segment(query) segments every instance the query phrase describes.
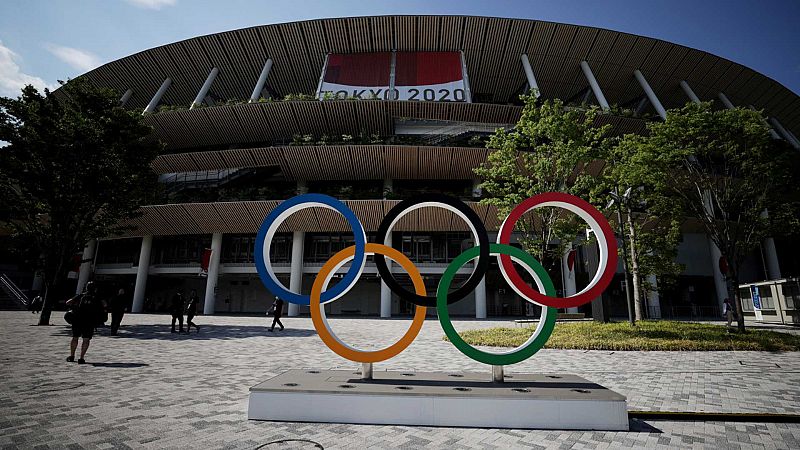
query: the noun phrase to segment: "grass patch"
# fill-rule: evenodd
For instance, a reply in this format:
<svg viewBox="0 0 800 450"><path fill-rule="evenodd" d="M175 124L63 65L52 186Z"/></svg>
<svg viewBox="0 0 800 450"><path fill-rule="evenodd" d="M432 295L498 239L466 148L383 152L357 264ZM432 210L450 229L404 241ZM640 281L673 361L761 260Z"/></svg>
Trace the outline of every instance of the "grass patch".
<svg viewBox="0 0 800 450"><path fill-rule="evenodd" d="M631 327L627 322L600 323L584 322L558 323L544 348L565 349L608 350L622 351L629 350L662 351L712 351L735 350L760 351L800 351L800 336L767 330L748 329L744 335L736 332L728 333L725 326L685 322L665 321L639 321L635 327ZM535 326L520 328L495 328L464 331L460 334L465 341L472 345L499 347L517 347L526 341L535 330Z"/></svg>

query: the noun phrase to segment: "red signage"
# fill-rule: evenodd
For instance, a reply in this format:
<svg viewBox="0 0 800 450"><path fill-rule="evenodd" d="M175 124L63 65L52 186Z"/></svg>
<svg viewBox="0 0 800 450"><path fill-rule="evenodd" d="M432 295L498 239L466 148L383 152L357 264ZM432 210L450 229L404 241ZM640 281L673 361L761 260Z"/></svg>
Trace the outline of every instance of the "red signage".
<svg viewBox="0 0 800 450"><path fill-rule="evenodd" d="M470 102L469 89L461 52L375 52L373 53L341 54L331 54L327 56L324 72L319 85L318 98L322 100L347 99L346 98L419 101L447 101Z"/></svg>

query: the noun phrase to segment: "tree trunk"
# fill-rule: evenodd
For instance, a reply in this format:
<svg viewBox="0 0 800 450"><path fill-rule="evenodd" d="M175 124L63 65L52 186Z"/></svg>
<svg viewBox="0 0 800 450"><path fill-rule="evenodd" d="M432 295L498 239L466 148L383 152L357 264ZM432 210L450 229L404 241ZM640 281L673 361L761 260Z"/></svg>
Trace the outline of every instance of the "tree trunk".
<svg viewBox="0 0 800 450"><path fill-rule="evenodd" d="M44 286L45 292L43 296L43 303L41 312L40 312L38 325L49 325L49 320L51 316L52 304L50 299L54 297L52 294L53 290L54 290L52 285L46 281Z"/></svg>
<svg viewBox="0 0 800 450"><path fill-rule="evenodd" d="M640 274L636 249L636 239L637 239L633 222L630 213L626 214L629 233L629 249L631 264L630 270L632 277L632 282L635 320L637 321L642 320L643 303L641 293L641 289Z"/></svg>

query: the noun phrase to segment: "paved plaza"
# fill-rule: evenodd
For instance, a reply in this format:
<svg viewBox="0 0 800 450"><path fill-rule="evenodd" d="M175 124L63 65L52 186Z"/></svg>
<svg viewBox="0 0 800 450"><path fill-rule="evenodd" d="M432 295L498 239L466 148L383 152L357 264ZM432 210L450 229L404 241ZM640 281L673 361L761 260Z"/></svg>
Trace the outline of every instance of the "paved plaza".
<svg viewBox="0 0 800 450"><path fill-rule="evenodd" d="M620 448L800 448L800 424L631 420L631 432L546 431L260 422L246 420L248 388L289 368L358 368L329 351L316 335L309 318L284 318L287 331L268 333L268 317L196 317L201 330L190 335L170 333L168 315L126 315L119 337L108 336L106 328L94 339L84 366L65 362L70 335L61 313L55 313L50 327L34 327L37 317L25 311L0 313L0 334L4 344L0 357L0 447L5 448L362 448ZM756 352L632 352L546 350L505 372L573 373L620 392L628 398L629 410L725 412L800 413L800 354ZM398 357L375 366L375 370L460 371L489 372L488 368L463 356L452 345L442 340L443 333L436 319L427 320L417 340ZM410 321L334 318L331 325L343 340L361 348L386 345L403 334ZM504 324L508 322L455 321L458 330Z"/></svg>

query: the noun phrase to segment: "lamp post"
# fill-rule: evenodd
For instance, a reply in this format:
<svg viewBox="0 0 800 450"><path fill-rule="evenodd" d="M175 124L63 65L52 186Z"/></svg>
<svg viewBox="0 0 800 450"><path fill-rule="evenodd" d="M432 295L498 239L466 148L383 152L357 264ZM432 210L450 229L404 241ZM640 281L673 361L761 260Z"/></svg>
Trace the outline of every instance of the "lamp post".
<svg viewBox="0 0 800 450"><path fill-rule="evenodd" d="M633 299L630 287L627 263L627 247L622 223L621 208L622 203L628 200L631 192L631 188L628 188L622 196L619 195L617 189L610 193L612 199L606 208L609 208L616 202L617 207L616 212L618 224L618 232L622 245L623 255L622 260L624 276L624 287L626 295L628 314L631 326L635 326L634 310Z"/></svg>

